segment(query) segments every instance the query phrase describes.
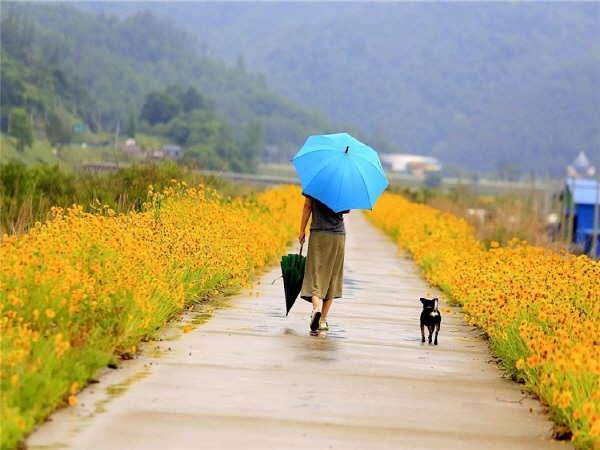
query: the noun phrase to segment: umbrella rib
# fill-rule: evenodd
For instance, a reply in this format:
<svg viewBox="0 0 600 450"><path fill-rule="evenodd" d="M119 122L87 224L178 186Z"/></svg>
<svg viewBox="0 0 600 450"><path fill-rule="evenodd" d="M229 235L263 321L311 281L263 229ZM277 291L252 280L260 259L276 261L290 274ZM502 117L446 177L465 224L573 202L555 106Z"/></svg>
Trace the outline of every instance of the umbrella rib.
<svg viewBox="0 0 600 450"><path fill-rule="evenodd" d="M329 166L325 165L319 169L314 175L310 182L307 185L305 190L307 190L313 182L313 181L317 179L319 174L325 170ZM338 200L339 202L339 197Z"/></svg>
<svg viewBox="0 0 600 450"><path fill-rule="evenodd" d="M364 175L364 173L360 165L356 164L356 162L352 160L349 161L353 164L356 169L362 176L360 177L368 197L370 206L371 208L369 209L372 209L373 203L372 205L372 200ZM361 158L364 160L368 163L370 164L377 169L378 169L376 165L370 161L365 159L366 158Z"/></svg>

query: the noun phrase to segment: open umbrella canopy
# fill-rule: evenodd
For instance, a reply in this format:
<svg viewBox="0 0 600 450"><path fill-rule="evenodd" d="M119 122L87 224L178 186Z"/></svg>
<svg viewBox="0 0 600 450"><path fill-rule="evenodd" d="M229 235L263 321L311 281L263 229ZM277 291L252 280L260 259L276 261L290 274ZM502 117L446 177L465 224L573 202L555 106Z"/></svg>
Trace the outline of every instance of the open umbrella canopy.
<svg viewBox="0 0 600 450"><path fill-rule="evenodd" d="M286 305L286 316L287 316L301 291L304 275L306 258L302 254L302 245L299 254L288 254L287 256L283 256L280 263L284 285Z"/></svg>
<svg viewBox="0 0 600 450"><path fill-rule="evenodd" d="M376 201L389 184L376 151L346 133L324 135L314 135L309 137L306 142L292 160L299 177L304 194L312 196L324 203L336 212L354 209L372 209Z"/></svg>

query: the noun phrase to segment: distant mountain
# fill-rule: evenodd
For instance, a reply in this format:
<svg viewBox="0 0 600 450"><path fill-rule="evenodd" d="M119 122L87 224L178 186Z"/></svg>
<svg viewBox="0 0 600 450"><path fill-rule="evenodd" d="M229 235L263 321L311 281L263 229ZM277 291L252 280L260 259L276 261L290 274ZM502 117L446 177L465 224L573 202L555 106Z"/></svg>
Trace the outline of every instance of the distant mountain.
<svg viewBox="0 0 600 450"><path fill-rule="evenodd" d="M11 107L22 107L39 115L60 103L75 117L79 117L94 129L115 130L118 122L124 128L132 112L139 115L147 95L154 91L162 91L170 85L179 85L185 90L189 85L198 88L234 126L234 132L240 140L249 126L260 125L265 146L281 161L288 161L309 134L349 128L334 123L321 111L299 105L269 88L263 78L251 74L242 66L231 67L222 62L198 54L199 43L193 34L178 27L168 18L158 16L149 9L131 10L132 14L119 17L112 14L96 15L67 3L2 2L2 100L2 118L4 123Z"/></svg>
<svg viewBox="0 0 600 450"><path fill-rule="evenodd" d="M394 142L391 150L436 156L444 163L482 170L495 170L499 165L508 163L542 174L559 174L583 150L594 164L600 165L600 2L274 2L79 2L78 7L95 13L112 14L124 17L147 7L159 17L169 18L198 38L197 51L253 74L262 74L267 83L289 99L309 107L322 109L336 121L354 124L371 142L383 137Z"/></svg>

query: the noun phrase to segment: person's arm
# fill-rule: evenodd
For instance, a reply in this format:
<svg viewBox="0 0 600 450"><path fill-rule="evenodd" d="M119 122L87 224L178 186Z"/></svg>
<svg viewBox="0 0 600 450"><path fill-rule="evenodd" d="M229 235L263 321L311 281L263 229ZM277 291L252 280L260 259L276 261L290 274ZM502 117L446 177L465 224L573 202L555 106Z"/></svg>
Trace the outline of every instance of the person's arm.
<svg viewBox="0 0 600 450"><path fill-rule="evenodd" d="M302 213L300 229L299 236L299 243L302 244L305 242L305 238L306 234L305 232L307 224L312 212L312 199L309 197L305 197L305 200Z"/></svg>

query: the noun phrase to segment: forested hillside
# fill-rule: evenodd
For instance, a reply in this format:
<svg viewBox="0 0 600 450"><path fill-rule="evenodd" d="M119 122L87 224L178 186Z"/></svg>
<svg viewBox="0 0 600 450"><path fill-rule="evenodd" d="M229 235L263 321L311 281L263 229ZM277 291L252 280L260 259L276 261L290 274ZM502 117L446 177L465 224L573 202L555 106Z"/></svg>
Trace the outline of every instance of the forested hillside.
<svg viewBox="0 0 600 450"><path fill-rule="evenodd" d="M433 155L445 162L483 170L494 170L499 164L519 166L524 174L533 169L540 175L556 175L583 150L596 165L600 164L600 3L596 2L245 2L131 3L85 2L78 7L97 12L111 12L125 16L142 8L149 8L159 16L171 18L198 38L198 53L216 58L255 74L263 74L268 84L289 98L310 107L320 107L336 120L355 124L373 143L380 135L392 141L395 151Z"/></svg>
<svg viewBox="0 0 600 450"><path fill-rule="evenodd" d="M262 77L249 75L242 67L233 68L197 54L195 37L145 9L123 19L110 15L97 16L80 11L67 4L41 4L2 2L2 130L7 131L9 116L13 110L24 111L37 123L51 124L59 122L64 125L64 134L69 135L70 126L83 122L93 133L104 132L115 133L119 128L124 135L128 123L134 120L151 133L158 133L198 153L221 154L214 162L227 156L232 170L252 169L264 148L270 148L272 158L286 161L309 134L328 131L336 127L320 112L301 107L270 90ZM176 108L165 120L144 120L142 112L148 100L158 96ZM191 88L202 97L199 108L202 113L185 108L185 94ZM241 152L237 164L232 158L234 146ZM198 135L210 133L210 139L199 140ZM68 136L61 136L58 141L69 141ZM244 154L250 145L253 155ZM204 155L203 161L212 157Z"/></svg>

